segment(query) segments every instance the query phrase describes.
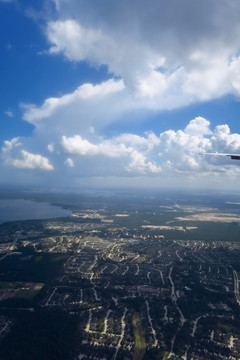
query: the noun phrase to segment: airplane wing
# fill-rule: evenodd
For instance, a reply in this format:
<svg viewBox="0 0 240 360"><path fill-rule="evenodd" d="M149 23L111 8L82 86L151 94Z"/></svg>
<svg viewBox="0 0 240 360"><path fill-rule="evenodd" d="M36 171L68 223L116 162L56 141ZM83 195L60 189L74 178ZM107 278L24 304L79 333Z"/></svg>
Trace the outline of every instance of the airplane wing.
<svg viewBox="0 0 240 360"><path fill-rule="evenodd" d="M201 153L201 155L205 155L216 156L227 156L232 158L230 159L236 160L240 160L240 154L236 154L220 153Z"/></svg>

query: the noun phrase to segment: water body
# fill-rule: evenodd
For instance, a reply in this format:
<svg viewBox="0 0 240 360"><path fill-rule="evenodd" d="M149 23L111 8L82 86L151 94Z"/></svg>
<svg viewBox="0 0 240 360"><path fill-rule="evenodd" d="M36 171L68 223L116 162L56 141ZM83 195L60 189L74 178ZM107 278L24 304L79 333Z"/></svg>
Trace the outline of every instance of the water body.
<svg viewBox="0 0 240 360"><path fill-rule="evenodd" d="M58 206L54 206L49 203L43 202L38 202L30 200L15 199L8 200L0 200L0 223L3 223L9 221L27 220L46 219L69 216L72 212L69 210L64 209Z"/></svg>

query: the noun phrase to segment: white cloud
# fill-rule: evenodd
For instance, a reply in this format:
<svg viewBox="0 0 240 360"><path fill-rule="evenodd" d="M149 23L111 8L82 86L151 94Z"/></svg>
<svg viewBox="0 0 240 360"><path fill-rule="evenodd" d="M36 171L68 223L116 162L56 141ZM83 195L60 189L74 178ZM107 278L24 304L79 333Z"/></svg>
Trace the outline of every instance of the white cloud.
<svg viewBox="0 0 240 360"><path fill-rule="evenodd" d="M212 134L212 132L209 127L210 127L210 122L205 119L201 117L197 117L189 122L189 123L185 129L185 132L190 135L208 135Z"/></svg>
<svg viewBox="0 0 240 360"><path fill-rule="evenodd" d="M199 155L199 153L210 152L236 152L240 153L240 134L231 134L229 127L226 125L217 126L212 133L210 126L210 122L202 117L197 117L189 122L185 129L176 131L170 130L160 133L159 136L153 133L146 134L145 136L140 136L133 134L124 134L105 140L99 139L98 143L93 143L77 135L70 137L63 136L61 142L62 147L65 152L78 157L106 158L116 158L115 166L122 167L122 172L149 174L166 174L171 172L172 176L180 172L185 174L211 172L229 172L229 166L233 165L227 158L217 159ZM106 167L103 171L111 172L111 168ZM112 169L114 172L114 164ZM221 165L219 167L219 160Z"/></svg>
<svg viewBox="0 0 240 360"><path fill-rule="evenodd" d="M66 153L72 154L75 155L95 155L99 153L98 148L96 145L92 144L87 140L83 139L78 135L73 136L75 137L69 138L68 138L64 136L62 138L62 146Z"/></svg>
<svg viewBox="0 0 240 360"><path fill-rule="evenodd" d="M74 167L74 163L72 159L70 158L69 158L63 163L67 166L70 167Z"/></svg>
<svg viewBox="0 0 240 360"><path fill-rule="evenodd" d="M21 143L27 140L16 138L5 142L2 151L2 156L8 168L53 170L52 162L56 164L56 172L61 173L61 181L70 186L84 177L91 177L97 179L102 176L110 181L111 177L126 178L136 178L141 184L141 180L152 184L152 178L158 178L160 184L180 186L184 184L204 184L208 186L212 183L219 184L234 183L239 176L239 169L238 164L227 157L214 157L199 155L199 153L210 152L229 152L240 153L240 134L232 134L228 125L220 125L211 130L210 121L200 117L191 120L184 130L168 130L157 134L150 132L140 136L133 133L123 133L117 136L109 137L104 139L96 134L91 134L87 131L88 136L75 135L58 137L54 144L54 149L50 146L51 159L41 156L37 150L31 152L21 149ZM63 164L71 168L71 178L66 172L62 171Z"/></svg>
<svg viewBox="0 0 240 360"><path fill-rule="evenodd" d="M103 141L97 144L90 143L87 139L83 139L78 135L73 136L75 137L68 138L64 136L62 138L61 144L65 152L73 155L84 156L112 158L120 158L124 159L122 166L122 171L146 173L157 173L161 171L161 167L156 165L152 161L148 161L146 155L154 145L150 140L155 136L152 134L146 138L124 133L122 136Z"/></svg>
<svg viewBox="0 0 240 360"><path fill-rule="evenodd" d="M212 142L215 149L219 152L235 152L240 153L240 134L231 134L230 129L228 125L220 125L216 127L212 137Z"/></svg>
<svg viewBox="0 0 240 360"><path fill-rule="evenodd" d="M77 21L73 20L68 20L64 21L48 22L47 34L49 41L53 44L50 48L49 53L59 53L63 52L66 57L71 60L77 61L81 61L89 58L92 62L96 57L96 64L102 63L103 64L107 62L104 58L104 53L102 48L103 44L109 53L109 51L117 50L114 43L107 35L103 34L101 30L87 29L80 25ZM113 47L115 49L110 49Z"/></svg>
<svg viewBox="0 0 240 360"><path fill-rule="evenodd" d="M150 161L147 161L147 159L145 155L134 149L131 149L130 154L131 158L131 162L129 164L126 168L127 171L132 172L138 172L144 174L150 173L155 174L157 174L161 172L162 171L161 166L158 166Z"/></svg>
<svg viewBox="0 0 240 360"><path fill-rule="evenodd" d="M54 144L50 144L52 143L48 144L47 148L49 152L52 152L50 153L54 152Z"/></svg>
<svg viewBox="0 0 240 360"><path fill-rule="evenodd" d="M58 97L48 97L41 105L23 104L24 114L22 118L36 127L32 138L21 139L24 150L19 154L20 139L16 138L5 142L2 153L8 165L32 168L51 168L53 162L59 171L63 165L71 167L71 180L63 172L62 176L65 182L77 181L83 176L94 177L157 178L163 181L178 184L178 177L182 182L198 178L208 183L210 176L222 181L227 178L233 178L238 175L238 166L228 158L218 159L203 156L199 156L199 152L240 152L240 135L231 133L228 125L221 125L212 130L209 121L200 116L190 121L186 127L181 126L181 118L177 130L173 130L170 123L168 130L157 134L152 131L142 134L140 121L145 121L144 128L148 119L158 118L156 111L174 109L198 102L207 101L229 94L240 96L240 25L239 18L240 4L238 0L204 0L200 1L178 0L150 0L150 4L141 0L103 1L87 0L55 0L57 11L53 20L46 24L45 32L49 45L47 53L52 56L61 56L74 63L84 61L97 68L104 64L108 67L110 79L98 84L82 84L73 91ZM133 120L131 127L137 126L137 131L125 133L122 129L129 128L128 123ZM49 160L40 155L43 149L48 149Z"/></svg>
<svg viewBox="0 0 240 360"><path fill-rule="evenodd" d="M49 170L53 170L53 166L52 166L47 158L42 156L38 154L34 154L22 149L20 152L22 158L19 159L14 157L19 154L18 153L18 149L21 144L19 141L19 137L17 138L12 138L14 139L4 141L4 145L2 148L2 156L6 165L11 166L18 168L35 169Z"/></svg>
<svg viewBox="0 0 240 360"><path fill-rule="evenodd" d="M47 158L42 156L38 154L33 154L28 152L24 150L21 150L22 159L16 159L12 160L12 165L17 168L34 169L48 170L52 170L54 169Z"/></svg>
<svg viewBox="0 0 240 360"><path fill-rule="evenodd" d="M225 152L235 151L240 153L240 134L231 134L228 125L217 126L212 133L210 126L210 122L202 117L197 117L189 122L185 129L176 131L170 130L160 133L159 136L151 132L142 136L127 133L108 139L103 140L100 138L94 143L77 135L70 137L62 136L61 145L64 152L69 154L74 155L78 158L90 157L97 160L97 158L106 159L102 173L103 172L109 175L117 168L122 171L122 174L132 173L147 174L171 174L175 177L179 172L184 173L188 176L193 173L216 172L227 172L230 165L234 165L227 159L220 159L221 167L215 158L210 158L206 156L200 156L199 153L220 151ZM107 159L113 159L117 159L113 162Z"/></svg>
<svg viewBox="0 0 240 360"><path fill-rule="evenodd" d="M140 0L115 2L107 5L90 0L86 3L78 0L58 0L56 4L59 19L48 23L46 33L50 46L49 53L62 54L70 61L87 61L94 66L107 65L110 72L122 78L127 89L142 104L143 98L145 107L161 109L170 109L200 101L204 101L219 97L225 94L240 94L239 50L240 46L240 26L237 14L240 9L238 0L225 1L221 0L194 2L173 0L169 2L161 0L152 0L150 5Z"/></svg>
<svg viewBox="0 0 240 360"><path fill-rule="evenodd" d="M8 110L9 111L5 111L4 114L11 118L15 116L14 115L13 112Z"/></svg>
<svg viewBox="0 0 240 360"><path fill-rule="evenodd" d="M15 147L17 147L21 145L21 143L19 141L20 137L15 137L17 138L13 138L10 140L5 140L4 143L4 147L2 147L2 151L5 153L10 151Z"/></svg>
<svg viewBox="0 0 240 360"><path fill-rule="evenodd" d="M146 137L128 133L122 134L116 137L116 141L127 145L143 147L148 149L149 150L150 150L155 146L159 144L160 140L154 133L151 132L147 134Z"/></svg>
<svg viewBox="0 0 240 360"><path fill-rule="evenodd" d="M98 85L86 84L80 86L73 92L62 96L58 98L49 98L45 100L42 106L38 107L34 105L25 104L21 104L22 108L25 110L23 119L33 124L38 128L43 127L43 119L48 119L46 118L57 116L58 127L64 126L68 127L71 123L75 122L79 125L79 116L86 116L92 113L93 121L97 119L102 107L104 112L106 112L108 106L116 94L120 95L124 87L122 80L109 80ZM112 106L116 114L117 112L118 104ZM111 108L108 113L112 114ZM96 107L98 108L98 112L96 114ZM66 118L69 119L66 125ZM54 131L57 131L56 127L54 127ZM49 126L48 121L46 126Z"/></svg>
<svg viewBox="0 0 240 360"><path fill-rule="evenodd" d="M116 144L111 141L104 141L98 144L92 144L87 140L76 134L75 136L68 138L64 136L62 138L61 144L65 152L73 155L90 156L94 156L103 155L109 157L118 157L126 153L128 151L123 144Z"/></svg>

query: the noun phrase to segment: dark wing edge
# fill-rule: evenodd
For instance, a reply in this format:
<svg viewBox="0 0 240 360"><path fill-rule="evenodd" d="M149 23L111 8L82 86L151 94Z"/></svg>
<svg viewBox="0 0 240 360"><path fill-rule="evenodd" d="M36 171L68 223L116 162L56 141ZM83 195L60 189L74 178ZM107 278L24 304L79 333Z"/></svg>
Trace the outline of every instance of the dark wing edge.
<svg viewBox="0 0 240 360"><path fill-rule="evenodd" d="M218 156L227 156L232 158L230 159L236 160L240 160L240 154L236 154L220 153L200 153L198 154L203 155Z"/></svg>

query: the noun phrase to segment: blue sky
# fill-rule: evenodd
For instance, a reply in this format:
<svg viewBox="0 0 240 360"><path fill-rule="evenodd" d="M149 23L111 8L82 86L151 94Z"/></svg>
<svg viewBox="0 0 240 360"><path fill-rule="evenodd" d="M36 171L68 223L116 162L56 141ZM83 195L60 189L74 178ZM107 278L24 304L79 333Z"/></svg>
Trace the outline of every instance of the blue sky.
<svg viewBox="0 0 240 360"><path fill-rule="evenodd" d="M52 0L40 1L0 0L0 69L1 73L0 92L0 122L1 170L0 185L52 188L121 187L191 187L238 188L239 164L227 158L199 156L199 152L225 152L240 153L239 117L240 113L240 26L238 17L240 6L238 0L204 0L200 3L187 0L149 0L118 1L76 0Z"/></svg>

